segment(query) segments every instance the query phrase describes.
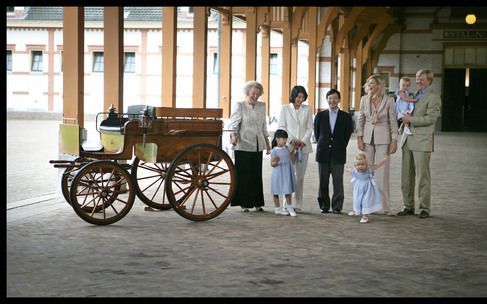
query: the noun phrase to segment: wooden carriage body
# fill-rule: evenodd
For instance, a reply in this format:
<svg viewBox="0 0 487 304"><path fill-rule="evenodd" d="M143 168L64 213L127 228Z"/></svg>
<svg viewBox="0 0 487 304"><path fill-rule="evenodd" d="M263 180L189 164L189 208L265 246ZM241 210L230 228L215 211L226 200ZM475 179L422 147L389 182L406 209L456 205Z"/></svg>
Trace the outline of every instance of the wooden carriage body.
<svg viewBox="0 0 487 304"><path fill-rule="evenodd" d="M110 112L98 113L103 119L100 124L96 123L102 145L101 149L85 149L81 143L84 139L83 130L72 125L63 124L60 128L60 152L79 157L70 162L50 161L58 167L66 167L61 184L65 197L79 216L90 223L102 225L114 223L126 215L132 206L135 194L150 207L163 210L172 208L182 216L191 220L208 220L220 214L228 206L236 188L236 173L231 159L221 148L223 130L222 109L188 109L160 107L145 108L142 114L132 113L116 113L112 108ZM132 165L118 164L133 159ZM124 204L117 211L116 204L120 201ZM101 210L104 214L98 215Z"/></svg>

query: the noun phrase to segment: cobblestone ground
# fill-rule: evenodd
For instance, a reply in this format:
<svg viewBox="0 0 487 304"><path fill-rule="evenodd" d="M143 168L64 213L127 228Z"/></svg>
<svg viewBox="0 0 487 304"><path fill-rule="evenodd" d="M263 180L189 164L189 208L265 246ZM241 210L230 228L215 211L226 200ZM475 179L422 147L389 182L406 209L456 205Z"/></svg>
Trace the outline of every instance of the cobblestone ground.
<svg viewBox="0 0 487 304"><path fill-rule="evenodd" d="M266 198L265 212L242 213L238 207L231 207L218 217L208 222L191 222L170 211L146 212L138 198L129 214L119 222L108 226L94 226L81 220L63 199L58 189L58 170L48 164L48 160L57 158L57 121L7 120L7 297L193 297L250 297L259 296L310 297L487 297L487 210L486 197L487 133L438 133L435 138L435 150L431 162L432 188L432 209L430 218L372 215L370 223L361 226L357 218L344 215L320 214L316 201L318 181L316 163L311 155L306 179L305 212L295 218L274 216L269 187L270 169L268 156L264 158L264 186ZM400 151L392 157L391 174L391 202L394 212L402 208L400 188ZM345 212L351 210L351 187L349 174L345 173ZM348 148L349 163L357 152L354 135Z"/></svg>

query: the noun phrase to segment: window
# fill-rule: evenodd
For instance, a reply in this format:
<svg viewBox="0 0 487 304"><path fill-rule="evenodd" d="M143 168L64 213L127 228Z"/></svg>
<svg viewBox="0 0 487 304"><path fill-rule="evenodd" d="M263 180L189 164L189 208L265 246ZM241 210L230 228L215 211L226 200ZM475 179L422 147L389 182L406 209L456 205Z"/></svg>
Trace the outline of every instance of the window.
<svg viewBox="0 0 487 304"><path fill-rule="evenodd" d="M7 9L7 13L14 13L14 11L15 11L13 6L8 6L6 7Z"/></svg>
<svg viewBox="0 0 487 304"><path fill-rule="evenodd" d="M278 54L276 53L271 53L270 56L270 74L273 75L277 75L278 73Z"/></svg>
<svg viewBox="0 0 487 304"><path fill-rule="evenodd" d="M62 73L63 71L63 51L60 51L60 57L61 63L60 61L61 65L60 68Z"/></svg>
<svg viewBox="0 0 487 304"><path fill-rule="evenodd" d="M218 55L215 51L215 53L213 53L213 74L218 74L219 70L218 61Z"/></svg>
<svg viewBox="0 0 487 304"><path fill-rule="evenodd" d="M386 92L389 92L390 94L389 88L389 84L390 72L388 71L381 71L380 74L384 79L385 80ZM391 91L394 92L394 91L395 90Z"/></svg>
<svg viewBox="0 0 487 304"><path fill-rule="evenodd" d="M124 55L124 72L127 73L135 73L135 52L125 52Z"/></svg>
<svg viewBox="0 0 487 304"><path fill-rule="evenodd" d="M103 72L104 70L104 59L103 52L93 52L93 66L92 71L95 72Z"/></svg>
<svg viewBox="0 0 487 304"><path fill-rule="evenodd" d="M12 52L11 50L7 50L7 71L12 71Z"/></svg>
<svg viewBox="0 0 487 304"><path fill-rule="evenodd" d="M36 72L42 72L43 68L42 63L42 51L32 51L32 54L31 71Z"/></svg>

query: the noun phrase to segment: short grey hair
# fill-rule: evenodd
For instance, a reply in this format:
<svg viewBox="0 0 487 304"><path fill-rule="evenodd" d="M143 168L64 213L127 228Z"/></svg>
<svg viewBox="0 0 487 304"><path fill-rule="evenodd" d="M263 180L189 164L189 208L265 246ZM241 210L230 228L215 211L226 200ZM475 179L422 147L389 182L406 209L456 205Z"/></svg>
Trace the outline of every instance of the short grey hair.
<svg viewBox="0 0 487 304"><path fill-rule="evenodd" d="M429 69L421 69L416 73L416 77L420 77L423 74L425 74L428 80L430 81L430 86L433 83L434 75L433 71Z"/></svg>
<svg viewBox="0 0 487 304"><path fill-rule="evenodd" d="M243 89L243 93L247 96L251 88L254 87L260 90L261 95L264 94L263 85L256 81L249 81L244 85Z"/></svg>

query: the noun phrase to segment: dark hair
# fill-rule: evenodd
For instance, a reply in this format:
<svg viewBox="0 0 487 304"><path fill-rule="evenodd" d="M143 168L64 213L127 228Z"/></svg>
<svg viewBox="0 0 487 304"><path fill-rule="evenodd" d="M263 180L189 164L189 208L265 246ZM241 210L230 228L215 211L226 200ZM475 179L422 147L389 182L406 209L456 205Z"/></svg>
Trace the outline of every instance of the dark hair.
<svg viewBox="0 0 487 304"><path fill-rule="evenodd" d="M288 134L285 130L281 129L277 129L274 134L274 137L272 141L272 148L276 147L277 146L277 142L276 138L288 138Z"/></svg>
<svg viewBox="0 0 487 304"><path fill-rule="evenodd" d="M294 103L299 93L303 93L304 97L304 100L306 100L308 96L308 95L305 88L303 86L297 85L292 88L291 93L289 99L289 103Z"/></svg>
<svg viewBox="0 0 487 304"><path fill-rule="evenodd" d="M341 99L340 94L340 92L336 89L332 88L334 89L329 90L326 94L326 98L329 98L327 97L335 93L338 95L339 99Z"/></svg>

